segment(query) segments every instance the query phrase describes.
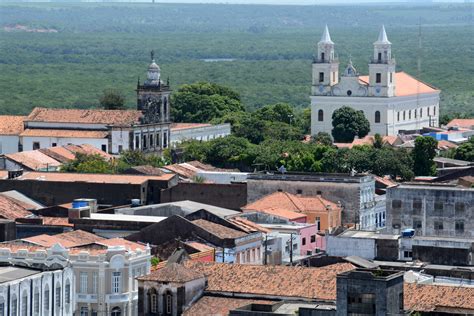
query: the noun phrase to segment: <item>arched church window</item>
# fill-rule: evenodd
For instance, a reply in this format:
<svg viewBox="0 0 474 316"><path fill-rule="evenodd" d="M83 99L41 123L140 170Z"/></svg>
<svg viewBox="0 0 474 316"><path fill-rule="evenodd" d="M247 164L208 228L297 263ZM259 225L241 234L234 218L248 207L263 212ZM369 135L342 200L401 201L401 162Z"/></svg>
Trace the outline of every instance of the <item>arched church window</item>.
<svg viewBox="0 0 474 316"><path fill-rule="evenodd" d="M434 106L433 109L433 115L436 115L436 106Z"/></svg>
<svg viewBox="0 0 474 316"><path fill-rule="evenodd" d="M165 96L164 100L163 105L164 103L164 107L163 111L164 111L163 113L165 114L163 114L165 118L167 117L168 107L168 100Z"/></svg>
<svg viewBox="0 0 474 316"><path fill-rule="evenodd" d="M381 118L380 113L380 111L376 111L375 114L375 123L380 123Z"/></svg>
<svg viewBox="0 0 474 316"><path fill-rule="evenodd" d="M411 110L409 110L408 115L409 120L411 120Z"/></svg>
<svg viewBox="0 0 474 316"><path fill-rule="evenodd" d="M351 96L352 95L352 91L350 90L348 90L347 93L348 96Z"/></svg>
<svg viewBox="0 0 474 316"><path fill-rule="evenodd" d="M430 116L430 107L427 107L427 115Z"/></svg>
<svg viewBox="0 0 474 316"><path fill-rule="evenodd" d="M403 111L403 120L406 120L406 111Z"/></svg>
<svg viewBox="0 0 474 316"><path fill-rule="evenodd" d="M320 109L318 112L318 121L324 121L324 114L323 110Z"/></svg>
<svg viewBox="0 0 474 316"><path fill-rule="evenodd" d="M111 316L121 316L121 309L119 307L115 307L112 309Z"/></svg>
<svg viewBox="0 0 474 316"><path fill-rule="evenodd" d="M149 304L150 304L149 309L152 314L157 314L158 312L158 298L156 290L152 288L153 289L150 289L148 293L149 297L148 296Z"/></svg>
<svg viewBox="0 0 474 316"><path fill-rule="evenodd" d="M424 117L423 116L423 108L420 108L420 118Z"/></svg>
<svg viewBox="0 0 474 316"><path fill-rule="evenodd" d="M416 108L414 111L414 117L416 120L417 117L417 113L418 115Z"/></svg>
<svg viewBox="0 0 474 316"><path fill-rule="evenodd" d="M400 112L397 112L397 121L400 121Z"/></svg>
<svg viewBox="0 0 474 316"><path fill-rule="evenodd" d="M166 304L166 313L171 315L172 313L172 294L169 292L167 292L165 296Z"/></svg>
<svg viewBox="0 0 474 316"><path fill-rule="evenodd" d="M323 51L321 54L321 59L324 63L325 58L325 54Z"/></svg>

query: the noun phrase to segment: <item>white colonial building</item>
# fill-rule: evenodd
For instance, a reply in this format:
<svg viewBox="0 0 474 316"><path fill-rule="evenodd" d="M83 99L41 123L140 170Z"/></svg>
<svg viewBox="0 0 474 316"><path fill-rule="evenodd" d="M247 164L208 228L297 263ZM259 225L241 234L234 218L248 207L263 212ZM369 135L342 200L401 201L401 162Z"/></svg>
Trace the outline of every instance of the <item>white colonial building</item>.
<svg viewBox="0 0 474 316"><path fill-rule="evenodd" d="M314 60L312 67L311 124L311 133L326 132L330 134L333 128L332 123L332 116L334 111L344 106L348 106L357 110L362 110L370 123L370 134L391 135L396 135L405 131L416 131L424 127L438 126L440 90L418 80L404 72L396 72L396 62L391 53L391 43L388 39L383 25L376 43L374 42L373 55L369 61L369 76L359 76L350 59L343 73L339 77L339 62L335 55L335 45L326 26L322 37L317 46L317 55Z"/></svg>

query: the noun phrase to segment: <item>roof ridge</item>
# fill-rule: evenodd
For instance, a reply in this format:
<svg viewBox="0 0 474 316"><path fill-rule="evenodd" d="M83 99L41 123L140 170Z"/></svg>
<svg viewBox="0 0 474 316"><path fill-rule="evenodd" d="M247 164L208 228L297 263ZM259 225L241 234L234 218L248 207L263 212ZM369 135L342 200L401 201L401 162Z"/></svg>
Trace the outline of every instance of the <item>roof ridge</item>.
<svg viewBox="0 0 474 316"><path fill-rule="evenodd" d="M300 212L304 212L305 208L304 207L300 201L296 201L299 203L296 203L294 199L298 199L298 196L296 196L287 192L281 192L283 193L287 196L292 203ZM299 204L301 205L296 205Z"/></svg>

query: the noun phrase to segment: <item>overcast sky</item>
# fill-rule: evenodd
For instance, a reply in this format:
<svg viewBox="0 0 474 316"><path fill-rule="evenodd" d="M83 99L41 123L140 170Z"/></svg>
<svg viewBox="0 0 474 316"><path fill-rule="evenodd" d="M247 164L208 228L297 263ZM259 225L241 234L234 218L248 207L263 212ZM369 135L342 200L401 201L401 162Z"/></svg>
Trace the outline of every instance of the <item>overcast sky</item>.
<svg viewBox="0 0 474 316"><path fill-rule="evenodd" d="M464 0L432 0L434 1L426 0L156 0L156 2L169 3L226 3L253 4L285 4L302 5L325 4L341 4L374 3L413 2L464 2Z"/></svg>

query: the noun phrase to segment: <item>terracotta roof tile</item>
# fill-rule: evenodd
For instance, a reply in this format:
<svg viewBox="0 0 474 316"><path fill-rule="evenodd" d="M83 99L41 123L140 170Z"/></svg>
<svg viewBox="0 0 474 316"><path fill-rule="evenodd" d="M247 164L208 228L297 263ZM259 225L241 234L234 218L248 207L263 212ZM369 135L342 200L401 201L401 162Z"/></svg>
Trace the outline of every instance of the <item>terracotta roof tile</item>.
<svg viewBox="0 0 474 316"><path fill-rule="evenodd" d="M294 220L299 218L306 213L314 212L318 212L336 209L340 207L335 203L325 199L320 196L304 196L296 195L285 192L275 192L266 196L265 196L258 200L243 207L242 210L247 211L254 211L263 212Z"/></svg>
<svg viewBox="0 0 474 316"><path fill-rule="evenodd" d="M139 250L145 251L146 247L147 246L134 242L121 238L112 238L110 239L102 239L98 241L95 242L95 243L109 247L116 246L120 246L124 247L127 251L136 251L136 249L141 249Z"/></svg>
<svg viewBox="0 0 474 316"><path fill-rule="evenodd" d="M334 300L336 297L336 278L337 274L356 268L351 263L340 263L318 268L314 268L279 266L249 265L202 262L188 260L183 264L189 268L206 275L208 279L208 286L206 290L210 292L222 292L261 295L316 299L325 300Z"/></svg>
<svg viewBox="0 0 474 316"><path fill-rule="evenodd" d="M449 308L464 309L474 311L474 287L445 286L437 285L425 285L410 283L404 283L404 304L406 310L421 311L428 312L437 310L437 308Z"/></svg>
<svg viewBox="0 0 474 316"><path fill-rule="evenodd" d="M35 172L26 172L21 176L15 179L14 181L32 180L43 181L68 182L77 182L100 183L129 184L141 184L149 180L158 180L167 181L174 177L174 174L165 174L161 176L152 176L130 175L94 174L69 173L53 172ZM7 172L0 172L0 176L4 178L7 176Z"/></svg>
<svg viewBox="0 0 474 316"><path fill-rule="evenodd" d="M255 223L244 218L240 217L233 217L235 218L231 218L227 219L228 221L237 226L243 230L248 233L257 232L269 233L272 231Z"/></svg>
<svg viewBox="0 0 474 316"><path fill-rule="evenodd" d="M164 171L163 171L159 168L148 165L144 165L140 166L136 166L132 167L124 173L140 174L147 175L155 175L160 176L164 174Z"/></svg>
<svg viewBox="0 0 474 316"><path fill-rule="evenodd" d="M439 90L415 78L404 72L397 72L394 77L396 86L395 91L395 96L404 96L415 95L421 93L428 93L439 92ZM368 85L369 80L369 76L359 76L360 80Z"/></svg>
<svg viewBox="0 0 474 316"><path fill-rule="evenodd" d="M78 123L87 124L100 124L124 126L129 125L138 124L142 115L141 111L133 110L111 110L91 109L87 110L83 109L57 109L36 107L24 121L45 122Z"/></svg>
<svg viewBox="0 0 474 316"><path fill-rule="evenodd" d="M203 127L208 127L212 126L211 124L201 123L172 123L170 127L171 131L175 131L180 130L189 129Z"/></svg>
<svg viewBox="0 0 474 316"><path fill-rule="evenodd" d="M108 137L108 132L104 131L77 130L55 129L26 129L19 135L25 137L45 137L68 138L87 138L102 139Z"/></svg>
<svg viewBox="0 0 474 316"><path fill-rule="evenodd" d="M42 217L43 219L43 225L48 226L58 226L73 227L74 225L75 224L69 223L69 219L66 217Z"/></svg>
<svg viewBox="0 0 474 316"><path fill-rule="evenodd" d="M202 219L192 221L192 223L211 233L219 238L223 239L228 238L238 238L243 237L247 235L247 233L243 232L218 224Z"/></svg>
<svg viewBox="0 0 474 316"><path fill-rule="evenodd" d="M439 140L437 146L439 150L443 150L454 149L458 147L459 146L449 141L443 140Z"/></svg>
<svg viewBox="0 0 474 316"><path fill-rule="evenodd" d="M447 125L447 127L459 127L469 129L473 129L474 127L474 118L470 118L472 119L454 119L450 121Z"/></svg>
<svg viewBox="0 0 474 316"><path fill-rule="evenodd" d="M75 154L65 148L66 147L60 146L56 146L58 147L54 147L39 149L39 151L58 161L62 163L65 163L71 160L75 159Z"/></svg>
<svg viewBox="0 0 474 316"><path fill-rule="evenodd" d="M24 125L23 123L26 116L3 115L0 115L0 135L19 135L24 129Z"/></svg>
<svg viewBox="0 0 474 316"><path fill-rule="evenodd" d="M7 158L16 162L31 170L39 170L43 169L52 168L61 166L60 162L41 152L42 151L35 150L31 151L26 151L9 154L5 155Z"/></svg>
<svg viewBox="0 0 474 316"><path fill-rule="evenodd" d="M203 296L187 310L182 314L185 316L200 316L204 315L211 316L227 316L231 310L251 304L267 304L274 303L274 301L256 300L240 298L213 297L213 296Z"/></svg>
<svg viewBox="0 0 474 316"><path fill-rule="evenodd" d="M169 165L162 167L177 174L181 177L183 178L190 179L194 177L197 173L199 170L198 168L191 166L187 166L180 164L171 164L173 165Z"/></svg>
<svg viewBox="0 0 474 316"><path fill-rule="evenodd" d="M156 270L145 276L139 277L138 280L147 281L173 282L182 283L202 278L204 277L204 273L187 268L181 264L177 263L167 263L163 268Z"/></svg>
<svg viewBox="0 0 474 316"><path fill-rule="evenodd" d="M0 194L0 218L14 220L18 218L22 218L33 215L28 209L28 206L22 203L17 200L7 196Z"/></svg>
<svg viewBox="0 0 474 316"><path fill-rule="evenodd" d="M105 238L100 237L94 234L79 230L68 232L50 236L45 234L24 238L23 241L38 245L45 247L50 247L57 243L61 244L64 247L69 248L81 245L88 244L96 242L105 240Z"/></svg>

